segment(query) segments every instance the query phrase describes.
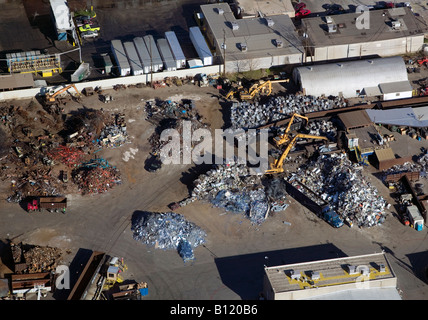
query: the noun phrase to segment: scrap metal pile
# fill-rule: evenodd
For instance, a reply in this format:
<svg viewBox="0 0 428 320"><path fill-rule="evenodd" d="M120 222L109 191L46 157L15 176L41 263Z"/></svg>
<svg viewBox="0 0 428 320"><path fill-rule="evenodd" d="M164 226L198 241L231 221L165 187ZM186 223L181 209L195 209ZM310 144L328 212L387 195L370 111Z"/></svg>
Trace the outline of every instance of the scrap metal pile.
<svg viewBox="0 0 428 320"><path fill-rule="evenodd" d="M46 112L41 105L31 101L27 106L0 106L0 117L2 125L0 129L0 169L0 180L10 182L11 188L10 193L7 197L8 202L18 202L27 196L61 195L67 192L75 192L76 185L66 183L61 177L63 171L77 169L83 162L88 160L90 154L104 147L115 147L127 141L126 127L123 114L111 114L102 110L97 110L85 108L74 111L69 114L59 114Z"/></svg>
<svg viewBox="0 0 428 320"><path fill-rule="evenodd" d="M292 94L284 96L274 96L269 99L267 103L251 102L247 101L241 102L234 102L231 107L230 114L230 125L232 129L237 129L242 128L246 129L255 128L276 121L284 119L295 113L300 114L305 114L313 112L347 107L348 105L347 101L340 97L318 97L299 95L290 95Z"/></svg>
<svg viewBox="0 0 428 320"><path fill-rule="evenodd" d="M197 225L187 220L182 215L172 212L161 213L149 212L145 212L143 215L134 221L131 227L134 239L152 247L169 250L172 249L177 250L184 261L193 260L194 258L193 249L200 245L205 243L206 233Z"/></svg>
<svg viewBox="0 0 428 320"><path fill-rule="evenodd" d="M349 160L345 154L334 154L330 155L322 155L316 160L302 166L294 173L290 176L299 180L316 193L320 195L322 199L330 203L331 207L340 215L342 219L347 220L360 227L369 227L383 223L385 219L385 208L387 204L383 197L379 195L378 191L363 175L361 171Z"/></svg>
<svg viewBox="0 0 428 320"><path fill-rule="evenodd" d="M196 200L206 201L210 203L215 207L222 208L228 212L244 214L253 224L259 225L265 221L271 211L281 211L286 209L285 198L285 189L278 193L279 186L273 183L267 187L265 186L266 182L262 179L262 176L250 174L249 168L245 165L235 163L229 164L219 165L210 170L205 174L200 175L194 182L194 187L190 197L181 201L179 206L184 206Z"/></svg>
<svg viewBox="0 0 428 320"><path fill-rule="evenodd" d="M173 129L177 130L180 136L180 142L183 147L188 146L182 142L183 136L183 121L190 121L192 131L203 128L204 129L209 129L209 125L203 122L201 117L197 111L192 100L183 100L181 103L168 100L159 102L147 101L145 109L148 121L156 125L155 131L149 139L152 149L152 154L159 154L163 146L169 142L167 141L161 141L160 136L163 131L169 129ZM194 146L192 141L191 147Z"/></svg>
<svg viewBox="0 0 428 320"><path fill-rule="evenodd" d="M116 185L121 183L121 178L119 170L115 167L109 165L108 161L102 158L98 158L92 159L89 162L81 164L78 168L74 170L72 174L74 183L78 186L79 190L83 195L88 194L94 194L107 192L108 190L112 188Z"/></svg>
<svg viewBox="0 0 428 320"><path fill-rule="evenodd" d="M15 271L18 273L34 273L54 271L61 262L62 256L62 250L58 248L52 247L47 247L28 245L20 243L18 244L11 243L11 247L12 255L15 265Z"/></svg>

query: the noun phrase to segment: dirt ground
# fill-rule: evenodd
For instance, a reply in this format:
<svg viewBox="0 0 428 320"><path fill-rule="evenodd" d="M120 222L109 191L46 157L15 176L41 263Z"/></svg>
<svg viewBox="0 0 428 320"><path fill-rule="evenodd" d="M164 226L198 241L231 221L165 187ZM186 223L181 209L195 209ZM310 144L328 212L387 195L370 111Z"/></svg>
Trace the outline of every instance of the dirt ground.
<svg viewBox="0 0 428 320"><path fill-rule="evenodd" d="M105 194L89 196L68 195L69 207L67 214L38 212L30 214L17 205L6 202L5 197L0 199L0 239L9 239L37 245L48 245L70 250L64 257L64 263L72 263L79 249L102 251L114 256L123 257L128 268L124 276L129 279L148 282L149 294L145 299L158 300L220 300L257 299L262 287L264 265L284 264L386 251L398 279L398 285L404 299L428 299L428 290L425 269L428 264L427 228L420 232L405 226L395 218L393 212L389 212L383 225L366 229L343 227L339 229L334 229L290 198L290 207L270 217L260 226L251 225L248 219L241 215L226 213L207 204L196 202L176 210L207 232L207 243L195 249L195 261L185 264L177 252L152 248L133 240L130 221L143 211L169 212L168 204L181 200L189 195L187 183L192 180L191 165L176 165L164 166L159 172L150 173L142 168L151 148L147 141L155 127L145 120L144 106L146 100L156 98L164 100L194 99L201 114L212 124L212 128L221 128L223 124L223 112L217 97L217 89L188 85L160 89L138 88L110 92L115 100L109 104L103 104L94 96L82 99L84 106L114 111L120 110L125 113L131 142L119 148L103 150L99 154L122 171L123 183ZM385 196L389 196L387 188L373 175L374 168L367 171L367 176ZM66 104L66 111L83 106L74 102ZM7 183L2 186L4 192L8 187Z"/></svg>

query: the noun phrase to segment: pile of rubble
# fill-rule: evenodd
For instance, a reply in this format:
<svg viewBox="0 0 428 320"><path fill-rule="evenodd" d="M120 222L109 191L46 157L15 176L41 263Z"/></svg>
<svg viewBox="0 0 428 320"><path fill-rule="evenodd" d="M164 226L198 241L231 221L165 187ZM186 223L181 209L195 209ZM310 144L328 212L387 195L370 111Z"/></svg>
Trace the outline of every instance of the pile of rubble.
<svg viewBox="0 0 428 320"><path fill-rule="evenodd" d="M113 114L114 119L114 123L110 123L103 128L101 132L99 137L100 145L103 147L113 148L122 146L124 144L130 142L128 137L126 124L124 114L119 113L114 115Z"/></svg>
<svg viewBox="0 0 428 320"><path fill-rule="evenodd" d="M90 157L88 155L98 150L102 147L116 147L127 141L126 126L123 114L112 114L99 110L84 108L68 114L47 113L42 106L33 101L26 106L0 106L0 118L3 125L0 131L0 180L11 182L11 193L6 199L11 202L18 202L28 196L57 195L75 191L76 186L60 179L62 171L69 169L76 169Z"/></svg>
<svg viewBox="0 0 428 320"><path fill-rule="evenodd" d="M345 220L350 221L354 224L360 227L370 227L384 222L385 218L385 208L387 204L376 188L363 175L360 169L349 160L345 154L333 154L329 155L322 155L316 160L304 165L291 175L290 179L294 178L299 180L329 203L334 210Z"/></svg>
<svg viewBox="0 0 428 320"><path fill-rule="evenodd" d="M88 162L83 164L78 168L74 170L72 174L74 183L78 186L79 190L83 195L87 194L91 194L104 193L115 186L121 183L121 176L119 170L112 166L110 166L106 160L102 158L98 158L96 159L92 159Z"/></svg>
<svg viewBox="0 0 428 320"><path fill-rule="evenodd" d="M194 259L193 249L200 245L205 243L206 233L199 227L193 223L186 220L184 216L173 212L159 213L149 212L145 212L145 214L134 220L131 229L133 232L133 238L149 246L152 246L159 249L173 249L178 251L180 255L185 261Z"/></svg>
<svg viewBox="0 0 428 320"><path fill-rule="evenodd" d="M285 202L285 189L275 194L274 189L278 187L270 184L270 188L265 186L266 183L260 175L251 175L249 169L246 165L235 163L216 166L205 174L200 175L194 182L194 187L190 197L183 200L178 205L184 206L197 200L206 201L210 203L215 207L222 208L230 212L243 214L254 224L259 225L265 221L271 211L281 211L286 209L288 205Z"/></svg>
<svg viewBox="0 0 428 320"><path fill-rule="evenodd" d="M152 154L159 154L163 146L169 142L167 141L161 141L160 136L163 131L169 129L174 129L179 133L181 146L185 147L188 145L193 148L195 142L187 143L183 143L183 129L184 121L189 121L192 133L193 132L198 129L209 129L209 125L203 122L201 117L195 107L193 100L184 100L180 103L169 100L165 101L161 101L156 103L152 101L147 101L145 109L148 121L156 125L155 131L148 140L152 147Z"/></svg>
<svg viewBox="0 0 428 320"><path fill-rule="evenodd" d="M299 95L288 95L284 96L272 96L267 103L251 102L236 102L232 104L230 112L230 125L232 129L237 129L242 128L246 129L255 128L276 121L284 119L295 113L300 114L305 114L313 112L322 111L346 107L348 106L347 100L340 97L318 97Z"/></svg>
<svg viewBox="0 0 428 320"><path fill-rule="evenodd" d="M57 265L61 263L62 255L62 250L58 248L50 247L45 247L29 245L21 244L23 243L17 244L11 243L11 247L12 255L15 265L16 272L21 273L36 273L53 271L56 269Z"/></svg>

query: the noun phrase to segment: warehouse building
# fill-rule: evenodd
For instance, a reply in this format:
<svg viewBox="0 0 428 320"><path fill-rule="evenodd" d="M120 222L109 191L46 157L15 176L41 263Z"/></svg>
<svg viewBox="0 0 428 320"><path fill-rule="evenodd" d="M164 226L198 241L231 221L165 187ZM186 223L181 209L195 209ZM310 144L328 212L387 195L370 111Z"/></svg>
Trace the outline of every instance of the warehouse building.
<svg viewBox="0 0 428 320"><path fill-rule="evenodd" d="M280 66L292 64L301 64L303 57L303 47L295 29L294 25L289 16L285 14L241 19L236 19L227 2L214 4L202 5L201 10L203 18L202 23L209 44L216 57L224 64L227 72L237 72L262 69L266 69L275 66Z"/></svg>
<svg viewBox="0 0 428 320"><path fill-rule="evenodd" d="M417 52L423 48L424 40L424 33L428 29L423 19L418 19L408 7L402 7L385 10L375 10L363 13L351 13L321 17L313 17L302 19L302 30L308 36L306 62L313 62L372 56L383 57Z"/></svg>
<svg viewBox="0 0 428 320"><path fill-rule="evenodd" d="M397 290L397 279L384 253L372 254L293 264L269 267L265 267L263 295L266 299L271 300L365 300L402 300Z"/></svg>
<svg viewBox="0 0 428 320"><path fill-rule="evenodd" d="M412 87L409 81L405 63L402 57L398 56L397 57L379 58L368 60L359 60L335 63L305 66L295 68L293 72L293 78L296 84L300 85L302 92L307 95L318 96L342 96L346 98L357 97L376 97L385 100L406 98L412 96Z"/></svg>

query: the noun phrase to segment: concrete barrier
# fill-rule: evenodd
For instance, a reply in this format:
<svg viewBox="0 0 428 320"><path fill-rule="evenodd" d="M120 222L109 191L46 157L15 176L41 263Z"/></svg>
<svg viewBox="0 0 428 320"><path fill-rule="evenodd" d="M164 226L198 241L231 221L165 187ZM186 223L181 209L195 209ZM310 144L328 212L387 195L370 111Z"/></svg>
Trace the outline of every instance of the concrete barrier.
<svg viewBox="0 0 428 320"><path fill-rule="evenodd" d="M119 77L87 82L74 83L76 87L80 92L87 87L100 87L104 89L110 89L117 85L134 85L140 83L146 83L150 82L152 75L150 74L143 74L145 75ZM175 77L184 78L188 76L194 77L198 74L216 74L222 72L222 65L214 65L191 69L183 69L174 71L153 73L153 81L160 81L168 77ZM58 90L70 84L66 83L60 85L37 88L0 92L0 101L30 99L34 97L38 94L44 95L47 92L51 90Z"/></svg>

